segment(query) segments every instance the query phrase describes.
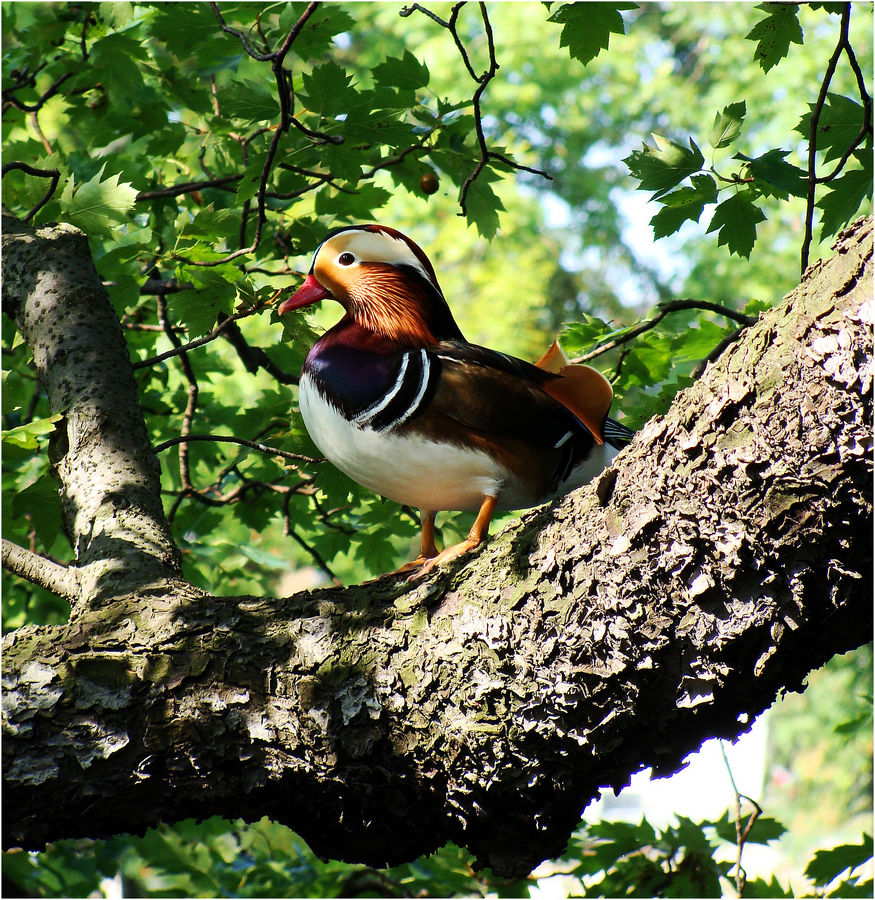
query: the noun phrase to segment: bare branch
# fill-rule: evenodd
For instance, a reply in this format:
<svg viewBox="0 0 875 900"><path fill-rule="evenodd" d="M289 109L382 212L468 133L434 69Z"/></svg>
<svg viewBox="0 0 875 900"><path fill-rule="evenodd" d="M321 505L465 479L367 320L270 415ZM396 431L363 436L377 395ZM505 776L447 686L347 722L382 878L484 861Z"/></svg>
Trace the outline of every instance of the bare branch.
<svg viewBox="0 0 875 900"><path fill-rule="evenodd" d="M25 86L25 84L19 84L8 90L3 92L3 101L22 111L31 113L38 112L49 99L57 93L63 83L74 74L71 72L67 72L57 78L53 83L39 98L35 104L27 104L20 101L14 96L13 91Z"/></svg>
<svg viewBox="0 0 875 900"><path fill-rule="evenodd" d="M744 846L757 819L762 813L762 809L757 802L750 797L739 792L729 762L726 752L724 742L719 741L721 752L734 794L735 806L736 845L737 849L735 865L735 883L737 894L741 898L746 882L746 874L741 864ZM744 824L741 809L741 802L744 798L754 807L746 824Z"/></svg>
<svg viewBox="0 0 875 900"><path fill-rule="evenodd" d="M467 196L470 188L492 158L511 168L543 176L548 179L553 178L545 171L517 163L506 156L490 149L487 143L482 122L481 98L488 84L500 68L496 58L493 31L488 15L485 3L479 2L479 7L487 40L489 65L486 71L478 75L471 62L467 51L458 31L457 23L460 11L465 5L464 0L453 5L449 20L445 21L418 3L402 8L400 15L406 17L417 11L421 12L450 32L464 65L470 76L478 85L472 98L476 135L480 153L479 159L472 173L465 179L459 194L460 215L464 216L467 212Z"/></svg>
<svg viewBox="0 0 875 900"><path fill-rule="evenodd" d="M224 337L234 348L247 371L254 374L261 367L282 384L298 384L299 376L284 371L269 357L263 348L251 346L244 337L237 323L232 323L224 331ZM224 317L220 316L220 321Z"/></svg>
<svg viewBox="0 0 875 900"><path fill-rule="evenodd" d="M2 542L2 564L7 570L29 582L44 588L72 603L79 599L80 591L78 573L75 568L64 566L20 546L4 538Z"/></svg>
<svg viewBox="0 0 875 900"><path fill-rule="evenodd" d="M241 173L195 182L188 182L163 188L138 193L135 198L136 202L167 197L173 197L209 188L222 188L230 184L238 182L245 176Z"/></svg>
<svg viewBox="0 0 875 900"><path fill-rule="evenodd" d="M35 177L46 178L52 179L48 190L44 196L23 218L23 222L29 222L42 207L47 203L54 193L57 187L60 177L60 171L56 169L45 170L33 167L23 162L15 161L3 165L0 177L4 177L10 170L19 170Z"/></svg>
<svg viewBox="0 0 875 900"><path fill-rule="evenodd" d="M146 368L190 350L204 345L214 340L223 333L230 323L258 312L266 305L268 300L242 310L227 317L206 335L148 359L139 361L132 364L134 370Z"/></svg>
<svg viewBox="0 0 875 900"><path fill-rule="evenodd" d="M290 461L314 464L325 462L325 458L315 458L297 454L257 442L234 436L203 434L189 434L169 439L156 446L154 450L158 453L171 447L188 441L221 442L233 443L252 448L269 455L279 456Z"/></svg>
<svg viewBox="0 0 875 900"><path fill-rule="evenodd" d="M165 333L175 348L179 350L179 359L183 374L188 384L186 408L183 415L182 430L182 435L184 439L190 433L192 421L196 410L199 388L186 351L182 347L181 342L168 316L166 301L164 295L158 295L157 305L159 321ZM188 459L188 441L182 440L179 444L180 477L184 490L192 489Z"/></svg>
<svg viewBox="0 0 875 900"><path fill-rule="evenodd" d="M756 317L740 313L730 308L717 303L690 299L683 299L670 302L660 306L657 313L625 331L617 337L572 360L574 364L586 362L630 341L647 331L653 328L669 314L674 312L691 309L701 309L713 312L731 319L746 327L751 325L758 321Z"/></svg>
<svg viewBox="0 0 875 900"><path fill-rule="evenodd" d="M801 253L801 270L803 275L808 265L810 247L813 235L813 223L816 187L818 183L827 183L839 174L855 149L862 143L871 129L871 98L866 88L864 79L849 39L849 22L851 10L851 3L844 3L841 19L839 39L834 51L828 62L817 99L810 118L808 157L808 188L806 200L805 230ZM864 109L864 120L860 131L848 147L835 168L828 176L818 178L816 172L817 130L830 83L840 57L844 51L848 54L849 62L856 77Z"/></svg>
<svg viewBox="0 0 875 900"><path fill-rule="evenodd" d="M211 0L210 6L217 18L220 26L223 31L237 37L247 54L254 59L258 61L269 61L273 59L274 54L270 52L258 52L252 47L244 33L227 25L216 3Z"/></svg>
<svg viewBox="0 0 875 900"><path fill-rule="evenodd" d="M283 534L293 538L312 558L320 570L338 587L343 587L343 583L333 572L322 555L311 545L304 540L294 529L291 522L289 507L293 493L289 492L284 498L282 506L283 524Z"/></svg>

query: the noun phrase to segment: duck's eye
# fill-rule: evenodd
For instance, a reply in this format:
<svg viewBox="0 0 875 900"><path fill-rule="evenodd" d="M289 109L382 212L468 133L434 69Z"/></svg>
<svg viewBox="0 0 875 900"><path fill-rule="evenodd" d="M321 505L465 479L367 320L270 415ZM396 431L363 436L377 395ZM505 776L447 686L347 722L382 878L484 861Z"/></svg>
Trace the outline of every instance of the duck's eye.
<svg viewBox="0 0 875 900"><path fill-rule="evenodd" d="M338 262L340 265L347 266L351 265L355 260L355 258L353 254L349 252L343 252L338 258Z"/></svg>

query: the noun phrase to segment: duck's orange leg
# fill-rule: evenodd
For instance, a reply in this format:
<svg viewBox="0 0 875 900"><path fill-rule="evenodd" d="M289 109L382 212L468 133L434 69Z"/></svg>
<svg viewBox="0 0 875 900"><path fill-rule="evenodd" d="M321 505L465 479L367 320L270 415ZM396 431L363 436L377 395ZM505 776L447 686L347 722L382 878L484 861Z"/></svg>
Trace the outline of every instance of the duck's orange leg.
<svg viewBox="0 0 875 900"><path fill-rule="evenodd" d="M445 549L425 562L420 570L414 573L409 580L414 580L425 575L437 566L455 559L480 545L488 533L488 528L497 505L498 497L485 496L481 505L474 523L466 538L462 541Z"/></svg>
<svg viewBox="0 0 875 900"><path fill-rule="evenodd" d="M419 556L415 559L403 565L388 575L394 575L406 573L416 570L438 555L438 551L434 539L435 512L421 509L421 544Z"/></svg>

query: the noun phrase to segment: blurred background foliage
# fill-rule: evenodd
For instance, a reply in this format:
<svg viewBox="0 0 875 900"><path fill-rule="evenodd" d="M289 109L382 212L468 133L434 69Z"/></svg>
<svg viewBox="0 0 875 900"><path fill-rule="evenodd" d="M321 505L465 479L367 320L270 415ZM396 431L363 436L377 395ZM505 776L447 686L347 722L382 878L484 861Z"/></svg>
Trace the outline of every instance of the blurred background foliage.
<svg viewBox="0 0 875 900"><path fill-rule="evenodd" d="M149 432L160 453L166 505L190 580L217 594L289 592L333 578L354 583L406 560L417 535L416 514L367 493L328 465L285 458L224 442L166 443L187 434L234 435L304 456L318 457L297 416L294 381L315 334L338 319L337 306L279 320L271 310L275 294L297 286L323 233L338 223L377 220L404 230L425 249L468 339L534 360L559 332L570 356L589 355L613 382L620 417L634 428L661 411L746 320L797 285L806 219L807 123L844 24L860 72L872 71L872 4L491 4L429 4L426 10L389 3L322 4L310 15L285 62L293 90L295 123L284 122L270 65L249 55L278 47L307 4L221 3L226 33L208 3L4 3L4 205L36 224L64 220L82 227L126 333ZM12 889L42 896L81 896L122 889L127 896L529 896L538 880L508 884L473 870L457 847L386 873L317 859L283 826L212 821L163 826L141 838L64 842L41 854L9 853L3 867ZM783 698L770 713L770 758L765 810L789 828L778 844L793 861L785 876L798 879L814 848L844 843L861 848L823 859L804 884L853 896L869 889L838 863L867 857L859 836L871 821L871 648L862 648L812 675L809 690ZM564 890L580 895L709 896L732 890L733 876L715 851L735 839L721 824L684 822L658 834L645 823L584 828L570 845ZM55 559L70 558L45 450L53 424L47 400L14 322L3 318L3 529L5 537ZM845 52L829 84L817 174L832 172L845 146L849 154L840 177L818 186L810 260L826 254L840 224L871 210L871 105ZM47 591L3 576L3 627L64 622L67 606ZM741 198L743 213L734 226L700 200L712 167L724 198ZM207 334L233 313L242 313L217 339L167 360L154 357ZM648 173L664 178L672 156L688 169L661 192L646 188ZM439 519L444 541L456 540L471 524L460 512ZM750 880L746 895L780 897L787 887L773 880ZM651 219L680 208L673 230L656 242ZM475 133L478 117L490 155L476 180L467 183L483 154ZM475 107L471 101L493 58L500 66ZM745 162L781 158L751 181ZM644 318L660 320L631 340L629 331ZM713 138L720 115L731 140ZM702 167L689 165L694 145L702 150ZM58 186L41 204L55 170Z"/></svg>

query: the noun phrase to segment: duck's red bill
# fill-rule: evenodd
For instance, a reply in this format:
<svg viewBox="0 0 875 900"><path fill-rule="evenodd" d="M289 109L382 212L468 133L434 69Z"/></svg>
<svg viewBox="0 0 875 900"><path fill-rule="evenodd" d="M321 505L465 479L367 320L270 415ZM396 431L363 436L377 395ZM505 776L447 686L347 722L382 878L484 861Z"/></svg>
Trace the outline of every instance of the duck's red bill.
<svg viewBox="0 0 875 900"><path fill-rule="evenodd" d="M281 303L278 308L278 314L282 315L286 313L309 305L331 296L329 292L310 274L298 290L290 297Z"/></svg>

